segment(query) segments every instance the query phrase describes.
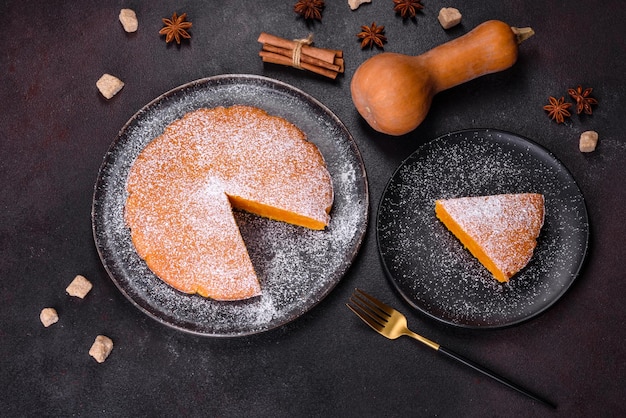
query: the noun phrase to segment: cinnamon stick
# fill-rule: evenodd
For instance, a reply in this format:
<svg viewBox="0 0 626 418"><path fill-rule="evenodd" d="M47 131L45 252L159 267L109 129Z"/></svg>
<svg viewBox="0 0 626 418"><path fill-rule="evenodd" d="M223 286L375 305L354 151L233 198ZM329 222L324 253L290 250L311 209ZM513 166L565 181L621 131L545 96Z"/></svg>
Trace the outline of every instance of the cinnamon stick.
<svg viewBox="0 0 626 418"><path fill-rule="evenodd" d="M335 64L339 66L340 70L337 72L342 73L344 72L345 65L344 67L344 59L342 58L336 58L335 60Z"/></svg>
<svg viewBox="0 0 626 418"><path fill-rule="evenodd" d="M288 66L292 66L293 63L291 58L278 54L266 51L260 51L259 54L262 58L264 63L265 62L284 65ZM325 68L302 62L301 67L306 70L328 77L334 80L338 74L338 71L329 70Z"/></svg>
<svg viewBox="0 0 626 418"><path fill-rule="evenodd" d="M258 42L292 50L296 48L297 42L293 40L284 39L277 36L263 32L259 35ZM336 54L333 51L305 45L302 48L302 53L321 60L331 63L333 63Z"/></svg>
<svg viewBox="0 0 626 418"><path fill-rule="evenodd" d="M329 69L335 71L339 72L340 68L340 65L334 63L330 63L326 61L312 57L303 53L302 52L300 59L301 63L306 63ZM266 51L279 54L288 57L292 57L293 54L291 50L286 49L267 44L263 46L263 51Z"/></svg>
<svg viewBox="0 0 626 418"><path fill-rule="evenodd" d="M300 40L289 40L263 32L259 35L258 40L262 45L262 49L259 54L264 62L279 64L307 70L330 78L335 79L338 73L344 73L344 67L343 52L340 50L329 49L310 46L311 40L311 34L308 39Z"/></svg>

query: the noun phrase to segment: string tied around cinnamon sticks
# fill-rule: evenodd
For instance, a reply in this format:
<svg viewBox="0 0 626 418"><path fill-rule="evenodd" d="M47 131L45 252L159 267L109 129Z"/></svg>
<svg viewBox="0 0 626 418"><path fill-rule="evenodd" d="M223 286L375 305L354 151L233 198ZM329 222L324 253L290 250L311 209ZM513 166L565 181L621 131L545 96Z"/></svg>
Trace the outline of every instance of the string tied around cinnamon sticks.
<svg viewBox="0 0 626 418"><path fill-rule="evenodd" d="M293 67L300 69L303 69L301 65L301 53L303 45L311 45L313 42L313 35L311 32L306 38L300 39L295 39L296 45L293 50L292 57Z"/></svg>
<svg viewBox="0 0 626 418"><path fill-rule="evenodd" d="M262 49L259 54L264 62L278 64L306 70L334 79L336 78L338 74L344 72L344 67L343 52L339 50L315 47L312 46L313 40L312 34L303 39L289 40L263 32L259 36L258 40L262 45Z"/></svg>

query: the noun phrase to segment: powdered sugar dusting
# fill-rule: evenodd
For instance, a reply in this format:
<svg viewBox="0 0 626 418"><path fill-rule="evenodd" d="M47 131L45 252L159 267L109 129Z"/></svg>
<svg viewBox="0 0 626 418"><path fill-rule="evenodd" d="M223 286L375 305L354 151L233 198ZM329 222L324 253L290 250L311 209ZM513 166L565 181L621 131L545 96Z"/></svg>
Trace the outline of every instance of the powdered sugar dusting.
<svg viewBox="0 0 626 418"><path fill-rule="evenodd" d="M197 293L219 300L243 299L261 294L251 262L232 216L232 210L226 195L234 199L234 207L241 200L288 213L294 213L310 222L326 225L333 197L331 180L316 146L306 140L302 132L284 119L271 116L257 108L246 106L231 106L196 110L167 126L164 133L151 141L139 155L130 170L127 185L128 198L125 210L125 217L138 253L158 276L176 288L187 293Z"/></svg>
<svg viewBox="0 0 626 418"><path fill-rule="evenodd" d="M359 248L366 229L368 204L367 182L359 153L350 135L338 119L319 103L301 92L279 82L257 76L223 76L197 81L168 93L143 109L125 126L105 158L95 190L93 215L95 239L104 264L121 291L142 310L165 324L200 335L225 336L245 335L271 329L291 321L310 309L329 293L349 267ZM157 278L136 253L122 215L126 198L125 184L132 163L149 141L162 133L167 125L193 110L237 104L259 107L270 114L282 117L296 125L322 153L333 182L334 201L327 230L318 231L274 221L242 212L235 212L235 218L260 282L262 291L261 296L242 301L221 302L178 292Z"/></svg>
<svg viewBox="0 0 626 418"><path fill-rule="evenodd" d="M452 324L471 327L494 327L508 325L530 318L550 306L565 292L576 276L585 256L588 233L587 216L583 198L567 170L553 157L535 144L508 133L490 130L474 130L450 134L428 143L404 162L388 185L379 207L377 230L382 259L392 281L407 300L428 315ZM435 216L434 200L481 195L509 194L511 193L539 193L545 196L545 220L533 257L525 268L507 283L500 283L470 254Z"/></svg>
<svg viewBox="0 0 626 418"><path fill-rule="evenodd" d="M531 258L535 247L537 238L544 220L544 200L542 195L538 194L525 193L523 194L505 194L486 196L463 197L454 199L439 200L438 203L460 228L476 242L499 271L497 279L502 273L507 279L525 266Z"/></svg>

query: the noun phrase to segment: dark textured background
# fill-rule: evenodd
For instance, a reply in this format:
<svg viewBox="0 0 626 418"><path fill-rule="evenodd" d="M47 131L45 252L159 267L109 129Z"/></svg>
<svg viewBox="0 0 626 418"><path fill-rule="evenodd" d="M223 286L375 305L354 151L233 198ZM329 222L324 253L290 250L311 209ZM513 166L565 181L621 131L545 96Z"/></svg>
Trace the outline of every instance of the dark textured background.
<svg viewBox="0 0 626 418"><path fill-rule="evenodd" d="M624 416L626 349L624 343L626 285L621 260L625 259L626 145L624 138L626 9L622 1L424 1L425 9L413 20L403 20L392 11L392 0L376 0L352 12L344 0L327 0L322 21L308 25L291 11L295 0L167 1L1 1L0 12L4 23L0 45L0 281L0 411L3 416L157 416L566 416ZM335 112L353 134L364 159L370 184L371 222L363 247L346 277L320 305L287 326L260 335L236 339L205 339L172 330L145 316L123 297L104 271L93 244L90 215L93 185L103 156L122 125L147 102L174 87L196 79L223 73L259 74L287 82L317 98ZM444 133L460 129L488 127L510 131L529 138L548 148L570 169L585 196L591 224L589 255L580 278L557 304L537 318L513 328L483 331L461 330L436 323L411 310L396 295L383 274L374 239L376 208L384 186L398 164L420 145ZM386 27L386 51L418 54L466 32L487 19L499 19L516 26L532 26L537 34L522 45L519 61L512 69L469 82L438 95L425 122L411 134L396 138L376 134L360 118L350 101L349 82L358 65L379 50L361 50L355 36L361 25L375 22ZM343 305L357 285L404 310L414 329L514 378L559 403L557 411L550 410L440 357L408 338L390 342L370 331ZM296 39L313 31L317 45L344 50L347 72L334 82L301 71L261 63L256 39L261 30ZM578 84L591 87L600 103L592 116L573 117L561 126L549 120L542 108L550 95L559 97ZM174 12L186 12L193 24L191 41L179 47L166 44L158 34L162 19ZM105 71L120 77L127 85L110 102L102 98L94 84ZM98 364L86 354L96 334L109 335L116 344L106 363ZM87 276L95 286L85 301L66 296L64 289L77 273ZM440 7L457 6L463 14L462 26L444 32L436 18ZM140 22L137 34L125 34L117 18L122 7L135 8ZM601 142L593 154L580 154L576 145L583 130L598 130ZM61 320L46 330L39 321L39 311L46 306L57 307Z"/></svg>

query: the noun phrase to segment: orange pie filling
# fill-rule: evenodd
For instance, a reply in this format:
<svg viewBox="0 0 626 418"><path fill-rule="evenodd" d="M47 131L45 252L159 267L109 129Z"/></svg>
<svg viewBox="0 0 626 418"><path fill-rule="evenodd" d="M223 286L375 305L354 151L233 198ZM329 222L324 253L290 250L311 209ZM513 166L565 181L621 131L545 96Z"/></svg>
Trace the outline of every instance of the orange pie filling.
<svg viewBox="0 0 626 418"><path fill-rule="evenodd" d="M435 204L435 214L443 223L498 281L506 282L528 264L533 254L544 219L544 195L533 193L522 193L437 200Z"/></svg>
<svg viewBox="0 0 626 418"><path fill-rule="evenodd" d="M320 230L328 225L333 198L332 182L321 153L299 129L284 119L269 115L263 110L247 106L233 106L229 108L200 109L189 113L166 127L164 133L150 142L141 152L131 167L126 187L128 195L125 208L125 221L130 229L132 241L138 254L158 277L181 292L194 293L218 300L239 300L261 295L260 285L232 212L236 208L279 221Z"/></svg>

